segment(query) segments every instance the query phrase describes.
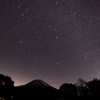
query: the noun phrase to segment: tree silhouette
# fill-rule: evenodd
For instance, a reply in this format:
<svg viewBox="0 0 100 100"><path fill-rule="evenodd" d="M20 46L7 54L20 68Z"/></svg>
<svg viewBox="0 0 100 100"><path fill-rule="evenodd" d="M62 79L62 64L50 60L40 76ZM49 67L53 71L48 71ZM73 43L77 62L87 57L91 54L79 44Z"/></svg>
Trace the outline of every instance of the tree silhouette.
<svg viewBox="0 0 100 100"><path fill-rule="evenodd" d="M0 74L0 96L8 99L8 98L12 95L14 87L14 81L12 81L12 79L8 76L6 76L2 74Z"/></svg>
<svg viewBox="0 0 100 100"><path fill-rule="evenodd" d="M80 78L77 80L76 86L78 91L78 95L81 96L87 96L89 92L88 87L88 85L86 84L88 84L84 79Z"/></svg>
<svg viewBox="0 0 100 100"><path fill-rule="evenodd" d="M88 82L88 84L90 95L96 96L100 96L100 80L99 80L96 78L94 79L93 80Z"/></svg>
<svg viewBox="0 0 100 100"><path fill-rule="evenodd" d="M4 80L5 78L5 76L1 74L0 75L0 86L5 84Z"/></svg>
<svg viewBox="0 0 100 100"><path fill-rule="evenodd" d="M2 74L0 74L0 86L5 85L3 86L8 86L13 87L14 85L14 81L12 81L12 80L9 76L5 76Z"/></svg>
<svg viewBox="0 0 100 100"><path fill-rule="evenodd" d="M66 93L68 96L77 96L77 91L76 86L72 84L64 83L65 84L61 85L59 90Z"/></svg>

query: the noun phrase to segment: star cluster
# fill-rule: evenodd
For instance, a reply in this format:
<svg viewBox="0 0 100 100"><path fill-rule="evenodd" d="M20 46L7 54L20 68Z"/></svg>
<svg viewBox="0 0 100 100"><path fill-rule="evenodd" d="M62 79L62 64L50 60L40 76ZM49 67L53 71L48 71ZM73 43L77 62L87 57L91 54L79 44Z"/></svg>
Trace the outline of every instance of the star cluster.
<svg viewBox="0 0 100 100"><path fill-rule="evenodd" d="M41 79L45 81L51 85L57 88L63 83L68 82L75 83L80 77L88 81L96 77L100 78L100 36L100 1L98 0L42 0L1 0L0 3L0 73L11 76L14 81L15 81L15 85L25 84L34 79Z"/></svg>

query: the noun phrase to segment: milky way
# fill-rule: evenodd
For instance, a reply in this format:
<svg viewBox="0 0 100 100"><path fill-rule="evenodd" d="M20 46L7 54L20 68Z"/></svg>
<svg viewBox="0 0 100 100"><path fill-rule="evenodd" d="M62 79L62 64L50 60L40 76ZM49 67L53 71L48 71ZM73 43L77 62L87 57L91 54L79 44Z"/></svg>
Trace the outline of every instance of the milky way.
<svg viewBox="0 0 100 100"><path fill-rule="evenodd" d="M78 78L82 78L87 81L91 80L96 77L96 78L100 78L100 0L0 0L0 73L10 76L15 82L15 85L25 84L35 79L41 79L54 87L59 88L61 84L66 83L75 83Z"/></svg>

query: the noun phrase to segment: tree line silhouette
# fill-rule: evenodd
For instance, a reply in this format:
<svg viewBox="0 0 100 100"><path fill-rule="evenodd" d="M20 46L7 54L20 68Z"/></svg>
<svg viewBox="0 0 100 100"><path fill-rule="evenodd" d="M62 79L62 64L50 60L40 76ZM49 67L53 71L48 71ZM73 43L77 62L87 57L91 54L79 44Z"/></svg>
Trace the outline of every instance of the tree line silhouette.
<svg viewBox="0 0 100 100"><path fill-rule="evenodd" d="M10 99L13 94L14 86L14 81L12 81L12 79L8 76L6 76L2 74L0 74L0 99L1 97L6 99L6 100Z"/></svg>
<svg viewBox="0 0 100 100"><path fill-rule="evenodd" d="M100 79L95 78L92 80L88 82L87 83L84 79L80 78L79 78L76 84L73 84L69 83L71 84L65 83L64 84L60 86L59 90L65 93L67 94L65 95L76 96L100 96Z"/></svg>
<svg viewBox="0 0 100 100"><path fill-rule="evenodd" d="M65 83L60 86L59 89L60 96L61 98L74 97L78 97L93 96L100 96L100 79L94 78L93 80L89 81L88 82L81 78L79 78L76 83L76 84L69 83ZM2 74L0 74L0 99L2 96L5 100L9 100L13 99L15 89L14 82L10 77L11 76L6 76Z"/></svg>

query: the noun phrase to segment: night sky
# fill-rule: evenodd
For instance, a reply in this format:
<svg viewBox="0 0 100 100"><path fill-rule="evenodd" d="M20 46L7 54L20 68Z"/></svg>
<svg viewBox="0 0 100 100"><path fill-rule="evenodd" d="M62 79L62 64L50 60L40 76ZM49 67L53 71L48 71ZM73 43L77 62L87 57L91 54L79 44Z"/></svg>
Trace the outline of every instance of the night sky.
<svg viewBox="0 0 100 100"><path fill-rule="evenodd" d="M0 0L0 73L6 75L10 76L15 83L15 86L25 84L35 79L41 79L54 87L58 88L64 83L76 83L78 78L82 78L87 81L91 80L96 77L96 78L100 78L100 0Z"/></svg>

